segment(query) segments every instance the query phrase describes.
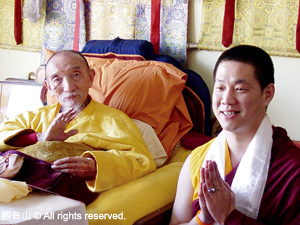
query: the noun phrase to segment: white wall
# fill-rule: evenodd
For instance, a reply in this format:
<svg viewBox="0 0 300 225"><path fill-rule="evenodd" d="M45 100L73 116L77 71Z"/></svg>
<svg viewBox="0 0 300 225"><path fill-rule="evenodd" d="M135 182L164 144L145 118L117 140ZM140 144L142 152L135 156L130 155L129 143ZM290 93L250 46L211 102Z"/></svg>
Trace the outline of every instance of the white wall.
<svg viewBox="0 0 300 225"><path fill-rule="evenodd" d="M274 125L286 128L290 137L295 140L300 140L300 86L300 58L280 57L272 57L275 68L275 85L276 91L275 96L268 110L268 112ZM0 69L1 67L0 79L3 80L8 77L27 78L30 72L35 72L40 63L40 53L0 49ZM221 52L193 50L188 53L188 62L189 68L200 74L208 86L211 91L212 89L212 73L214 65ZM200 31L201 0L190 0L189 19L189 27L188 38L189 42L197 42Z"/></svg>
<svg viewBox="0 0 300 225"><path fill-rule="evenodd" d="M27 79L30 72L36 72L36 71L40 64L40 53L24 51L11 50L3 49L0 48L0 80L5 80L5 79L10 77Z"/></svg>

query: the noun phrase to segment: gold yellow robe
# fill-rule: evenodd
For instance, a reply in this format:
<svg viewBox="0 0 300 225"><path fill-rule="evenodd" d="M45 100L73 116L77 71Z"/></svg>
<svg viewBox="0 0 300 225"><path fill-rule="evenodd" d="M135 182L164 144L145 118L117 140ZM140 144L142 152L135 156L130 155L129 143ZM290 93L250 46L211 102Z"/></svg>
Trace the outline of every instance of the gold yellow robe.
<svg viewBox="0 0 300 225"><path fill-rule="evenodd" d="M78 129L78 133L68 138L65 142L78 143L84 143L98 150L84 151L83 156L93 155L97 162L97 174L95 180L87 183L90 190L96 192L107 190L125 183L132 180L148 174L156 169L155 161L147 148L140 131L128 116L119 110L109 107L92 100L85 109L70 122L66 128L66 132L73 129ZM45 132L59 111L61 105L57 104L47 106L40 109L35 112L26 112L19 115L13 120L5 122L0 125L0 151L3 151L17 148L6 144L9 139L26 130L40 133Z"/></svg>

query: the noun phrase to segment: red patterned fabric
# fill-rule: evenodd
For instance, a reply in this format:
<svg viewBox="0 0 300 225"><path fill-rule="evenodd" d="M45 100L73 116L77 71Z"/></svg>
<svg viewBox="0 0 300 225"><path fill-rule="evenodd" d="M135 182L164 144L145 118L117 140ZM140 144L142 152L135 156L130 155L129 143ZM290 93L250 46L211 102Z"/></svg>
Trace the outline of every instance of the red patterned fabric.
<svg viewBox="0 0 300 225"><path fill-rule="evenodd" d="M160 35L160 12L161 0L151 0L151 35L150 39L152 44L153 44L154 50L156 54L159 54Z"/></svg>
<svg viewBox="0 0 300 225"><path fill-rule="evenodd" d="M225 47L229 47L231 45L233 38L233 33L235 14L235 0L226 0L224 17L223 26L222 43Z"/></svg>
<svg viewBox="0 0 300 225"><path fill-rule="evenodd" d="M22 40L22 7L22 0L15 0L14 13L14 35L16 42L17 45L21 44Z"/></svg>
<svg viewBox="0 0 300 225"><path fill-rule="evenodd" d="M76 11L75 26L74 35L73 50L75 51L79 51L79 38L80 22L80 4L79 0L76 0Z"/></svg>
<svg viewBox="0 0 300 225"><path fill-rule="evenodd" d="M298 17L297 27L296 32L296 48L299 53L300 53L300 0L299 2Z"/></svg>

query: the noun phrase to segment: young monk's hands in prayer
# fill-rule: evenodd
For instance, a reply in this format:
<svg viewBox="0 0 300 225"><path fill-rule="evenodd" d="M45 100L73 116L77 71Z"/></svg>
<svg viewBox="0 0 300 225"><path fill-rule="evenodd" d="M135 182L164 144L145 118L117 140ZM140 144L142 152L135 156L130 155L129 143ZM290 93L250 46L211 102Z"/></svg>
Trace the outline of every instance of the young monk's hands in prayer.
<svg viewBox="0 0 300 225"><path fill-rule="evenodd" d="M218 223L224 223L229 214L235 209L235 196L229 185L222 179L219 173L216 162L208 160L205 165L205 167L200 169L200 183L199 198L200 208L205 207L201 210L204 210L203 214L204 218L203 219L209 220L210 214L214 221ZM206 222L212 222L211 220Z"/></svg>
<svg viewBox="0 0 300 225"><path fill-rule="evenodd" d="M204 223L208 223L208 224L213 222L214 220L214 219L209 212L207 207L203 191L202 190L205 183L205 169L207 166L206 164L204 168L202 166L200 169L200 182L198 194L199 198L199 203L201 210L199 217L200 215L200 220L204 222ZM205 163L207 164L207 160Z"/></svg>
<svg viewBox="0 0 300 225"><path fill-rule="evenodd" d="M58 114L57 115L52 122L48 128L44 133L38 133L37 135L38 141L63 141L70 137L76 134L77 134L78 130L74 129L75 130L70 130L69 132L65 133L65 129L69 122L76 116L77 112L77 111L72 108Z"/></svg>

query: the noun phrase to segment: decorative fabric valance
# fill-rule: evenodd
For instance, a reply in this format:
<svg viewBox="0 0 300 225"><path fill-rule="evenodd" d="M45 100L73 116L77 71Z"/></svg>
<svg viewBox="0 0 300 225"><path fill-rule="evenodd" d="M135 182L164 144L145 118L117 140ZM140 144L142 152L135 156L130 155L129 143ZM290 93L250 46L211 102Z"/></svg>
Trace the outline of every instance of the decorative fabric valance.
<svg viewBox="0 0 300 225"><path fill-rule="evenodd" d="M14 36L14 2L20 0L1 0L0 5L0 33L5 35L0 35L0 47L5 48L35 51L41 51L43 56L41 60L43 63L45 59L44 52L45 48L55 51L61 49L76 49L81 50L87 41L92 39L111 40L117 37L125 39L141 39L151 41L157 53L174 56L184 67L186 62L187 25L188 15L188 0L98 0L44 0L44 17L36 23L31 23L23 17L22 22L22 42L17 47ZM28 44L29 41L35 45ZM39 29L35 29L38 25ZM28 28L28 32L24 30Z"/></svg>
<svg viewBox="0 0 300 225"><path fill-rule="evenodd" d="M270 55L285 56L300 57L300 55L296 48L296 44L300 47L300 20L298 23L299 9L299 0L288 0L290 1L276 0L271 1L269 0L253 1L243 0L203 0L202 19L201 30L198 45L198 49L215 50L223 51L227 47L239 44L249 44L258 46L264 48Z"/></svg>
<svg viewBox="0 0 300 225"><path fill-rule="evenodd" d="M21 44L17 45L14 35L15 26L14 21L15 15L14 8L15 4L15 0L1 0L0 3L0 48L13 49L29 51L40 52L41 50L42 38L44 26L45 18L45 10L46 4L43 5L43 13L42 17L39 21L35 23L31 23L28 19L23 17L21 23Z"/></svg>

